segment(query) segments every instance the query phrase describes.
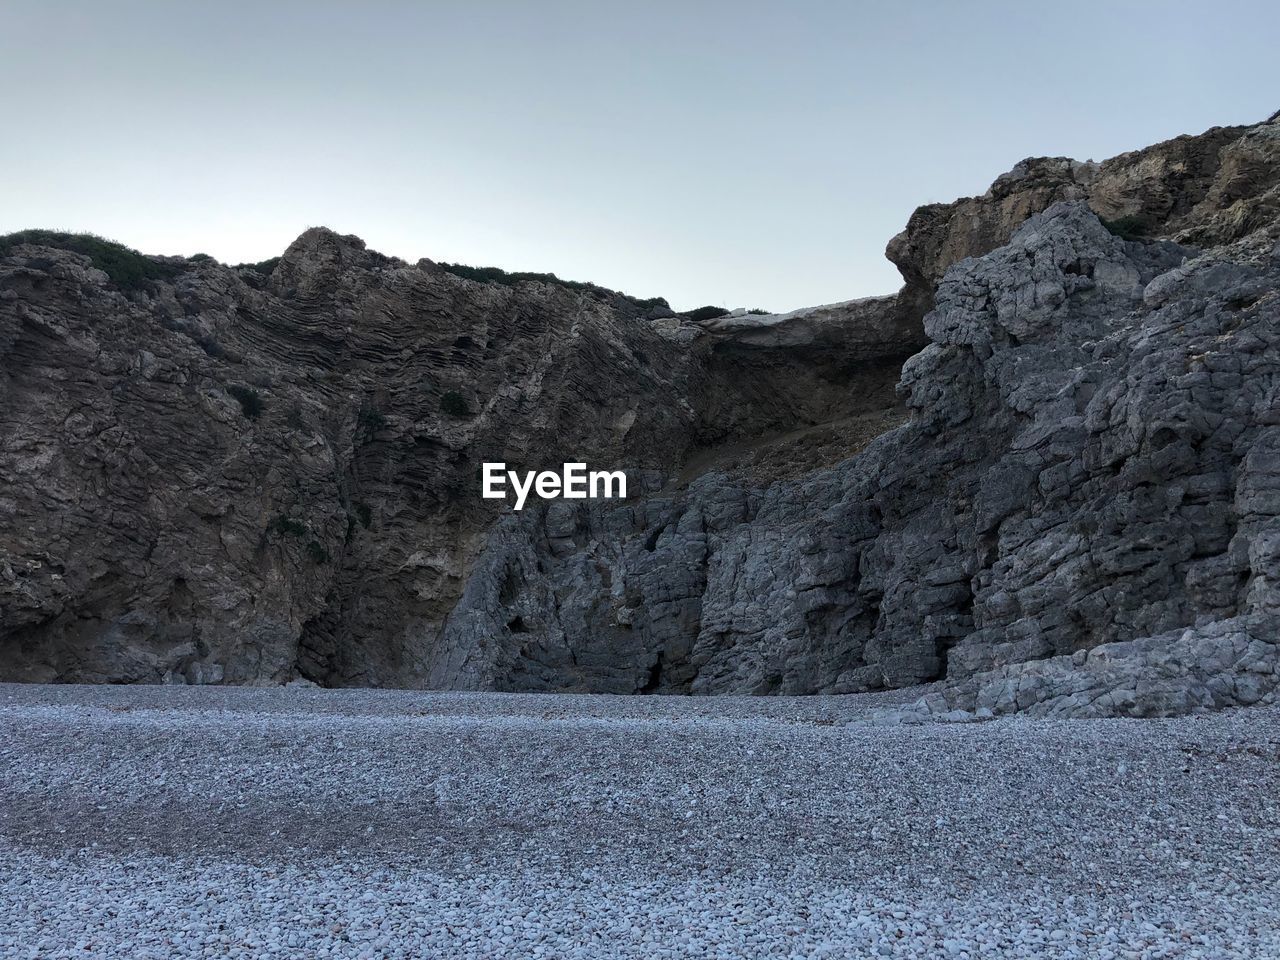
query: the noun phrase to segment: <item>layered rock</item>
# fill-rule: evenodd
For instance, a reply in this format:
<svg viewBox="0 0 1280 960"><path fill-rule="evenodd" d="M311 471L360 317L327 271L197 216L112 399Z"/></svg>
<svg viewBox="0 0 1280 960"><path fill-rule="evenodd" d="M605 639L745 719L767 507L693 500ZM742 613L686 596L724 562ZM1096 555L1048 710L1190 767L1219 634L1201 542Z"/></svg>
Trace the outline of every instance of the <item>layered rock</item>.
<svg viewBox="0 0 1280 960"><path fill-rule="evenodd" d="M0 480L0 672L16 679L275 682L299 676L322 683L633 693L840 693L947 680L915 713L924 716L1017 710L1061 714L1176 712L1257 701L1280 683L1280 546L1280 260L1276 122L1184 138L1098 164L1026 160L982 197L920 210L889 250L908 281L903 293L778 316L741 314L698 324L609 291L544 282L472 283L426 261L406 265L325 230L304 233L267 277L206 262L169 261L178 275L126 297L80 255L29 245L0 260ZM479 464L493 459L524 470L578 460L630 472L629 500L538 503L519 513L479 497Z"/></svg>
<svg viewBox="0 0 1280 960"><path fill-rule="evenodd" d="M1014 714L1045 717L1093 718L1123 716L1173 716L1272 701L1280 681L1280 645L1276 639L1274 619L1254 616L1228 619L1157 636L1106 644L1067 656L1010 664L955 680L906 707L874 712L871 723L970 722Z"/></svg>
<svg viewBox="0 0 1280 960"><path fill-rule="evenodd" d="M11 680L273 682L299 675L327 684L423 685L454 652L440 650L442 628L461 595L492 524L510 508L479 497L479 467L485 460L536 469L574 459L674 476L685 462L717 443L741 441L893 404L895 369L922 342L919 330L902 335L891 298L835 307L823 317L851 334L838 352L819 331L761 351L748 333L713 332L609 291L536 281L508 285L464 280L427 261L412 265L368 251L357 238L311 229L292 245L268 276L202 259L164 261L173 277L127 293L83 256L47 245L19 245L0 261L0 504L0 675ZM716 414L736 373L751 380L737 385L731 418ZM827 386L805 391L797 377L806 367Z"/></svg>
<svg viewBox="0 0 1280 960"><path fill-rule="evenodd" d="M1037 661L1242 616L1274 618L1276 569L1269 544L1277 532L1276 403L1280 382L1280 270L1270 234L1205 257L1171 242L1124 241L1079 201L1031 218L1005 247L949 270L925 326L934 342L907 363L900 385L913 417L851 460L762 486L740 473L711 472L681 490L650 495L635 507L557 506L520 518L521 533L492 539L475 582L491 584L483 596L465 597L450 625L467 630L452 646L473 651L511 615L558 638L589 637L595 646L521 637L502 667L482 674L481 686L518 674L520 688L557 688L574 656L611 663L610 689L706 692L843 692L971 676L1014 663ZM475 682L466 672L441 677L451 685ZM499 581L513 602L502 606Z"/></svg>
<svg viewBox="0 0 1280 960"><path fill-rule="evenodd" d="M1213 246L1235 241L1280 217L1280 126L1273 116L1269 122L1249 127L1217 127L1199 135L1181 137L1098 163L1061 158L1029 158L995 180L985 195L917 208L904 231L889 241L885 255L898 266L906 281L905 297L927 310L932 305L934 289L952 263L983 255L1008 242L1015 230L1030 216L1064 200L1084 200L1102 218L1122 225L1126 233Z"/></svg>

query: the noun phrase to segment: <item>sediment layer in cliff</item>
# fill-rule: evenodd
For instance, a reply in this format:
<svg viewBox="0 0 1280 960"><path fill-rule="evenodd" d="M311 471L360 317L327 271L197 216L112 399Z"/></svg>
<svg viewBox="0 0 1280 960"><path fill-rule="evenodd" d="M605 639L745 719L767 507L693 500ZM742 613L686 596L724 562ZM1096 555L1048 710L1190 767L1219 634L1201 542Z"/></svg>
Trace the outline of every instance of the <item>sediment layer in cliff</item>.
<svg viewBox="0 0 1280 960"><path fill-rule="evenodd" d="M920 209L887 251L906 281L901 293L776 316L677 317L659 303L548 279L469 279L428 261L411 264L371 252L356 238L312 229L262 269L164 257L126 283L86 255L49 242L11 243L0 258L0 677L25 680L276 683L300 676L324 684L620 692L844 692L951 679L933 712L1040 704L1042 710L1184 709L1257 699L1275 684L1280 406L1280 123L1188 136L1100 163L1024 160L983 196ZM629 501L554 502L515 513L479 497L479 464L489 459L527 470L576 459L630 472ZM1175 642L1215 668L1179 674L1151 658ZM1159 693L1137 694L1143 677L1159 675Z"/></svg>

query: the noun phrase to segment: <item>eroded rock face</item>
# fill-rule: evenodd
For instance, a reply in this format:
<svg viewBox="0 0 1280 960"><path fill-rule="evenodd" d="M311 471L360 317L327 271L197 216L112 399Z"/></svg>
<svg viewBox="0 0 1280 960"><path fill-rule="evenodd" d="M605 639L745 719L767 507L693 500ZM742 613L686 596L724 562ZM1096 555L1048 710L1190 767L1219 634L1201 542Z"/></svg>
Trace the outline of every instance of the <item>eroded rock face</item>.
<svg viewBox="0 0 1280 960"><path fill-rule="evenodd" d="M1275 698L1280 672L1280 649L1272 618L1255 615L1210 622L1202 626L1126 642L1109 643L1068 656L1005 665L945 684L938 690L903 708L879 711L872 723L969 722L1013 714L1073 718L1168 716L1251 705Z"/></svg>
<svg viewBox="0 0 1280 960"><path fill-rule="evenodd" d="M616 294L533 281L511 286L463 280L427 262L413 265L372 253L357 238L311 229L293 244L269 276L203 261L169 260L176 278L125 294L80 254L28 244L0 260L0 675L10 680L276 682L298 675L326 684L424 685L457 655L440 647L442 628L463 593L490 528L510 507L480 498L479 464L500 460L523 470L578 460L670 476L708 444L736 442L893 404L893 373L923 340L921 331L901 333L892 297L838 307L824 313L825 330L762 349L730 330L714 333ZM721 420L719 385L749 367L752 381L737 389L732 418ZM805 392L796 379L807 365L822 372L826 388ZM841 326L851 335L838 353L828 348ZM874 382L858 379L863 366L878 371Z"/></svg>
<svg viewBox="0 0 1280 960"><path fill-rule="evenodd" d="M458 649L479 650L481 637L503 637L503 618L552 625L564 662L546 663L549 647L527 636L504 650L517 658L481 681L518 672L520 688L558 689L578 655L611 664L610 688L622 692L846 692L976 675L1006 665L1041 660L1248 615L1273 617L1277 601L1271 543L1275 537L1280 375L1280 262L1262 237L1208 256L1170 242L1128 242L1108 232L1083 202L1058 204L1020 227L1009 245L949 270L925 327L934 342L905 365L900 386L913 418L852 459L762 487L741 474L713 472L677 491L611 510L561 505L520 519L534 529L491 541L476 583L492 577L490 592L454 612ZM442 676L449 685L473 682L468 674ZM591 637L592 649L575 650L572 637ZM501 608L499 581L514 603ZM505 610L487 621L479 611ZM591 620L592 629L563 624Z"/></svg>
<svg viewBox="0 0 1280 960"><path fill-rule="evenodd" d="M1280 124L1275 119L1250 127L1220 127L1195 136L1184 136L1098 163L1059 158L1033 158L1022 161L995 181L985 195L917 208L905 230L890 241L885 255L898 266L907 283L903 296L927 310L932 304L933 290L951 265L965 258L981 256L1006 243L1026 218L1064 200L1084 200L1102 219L1123 224L1125 232L1207 246L1232 242L1274 221L1280 213Z"/></svg>
<svg viewBox="0 0 1280 960"><path fill-rule="evenodd" d="M368 252L357 239L309 230L269 275L186 262L176 280L126 298L76 254L28 246L0 262L0 364L5 443L0 449L0 672L15 679L278 682L639 693L840 693L946 680L915 715L1163 713L1256 702L1280 681L1280 230L1275 209L1277 123L1179 139L1097 165L1028 160L981 198L921 210L890 248L908 283L901 294L777 316L746 315L694 324L619 295L546 283L479 284ZM498 459L525 470L569 459L629 470L629 500L537 503L519 513L479 497L478 464ZM1141 219L1145 238L1102 220Z"/></svg>

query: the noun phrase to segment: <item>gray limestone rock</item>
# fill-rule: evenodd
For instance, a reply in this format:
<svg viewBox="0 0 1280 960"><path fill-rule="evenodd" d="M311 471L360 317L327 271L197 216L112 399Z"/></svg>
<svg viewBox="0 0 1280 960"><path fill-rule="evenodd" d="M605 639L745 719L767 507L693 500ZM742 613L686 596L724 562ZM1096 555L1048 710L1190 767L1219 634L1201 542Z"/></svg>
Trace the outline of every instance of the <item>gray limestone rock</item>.
<svg viewBox="0 0 1280 960"><path fill-rule="evenodd" d="M607 572L612 620L577 636L611 648L609 689L621 692L845 692L969 677L1139 641L1165 645L1179 628L1210 629L1249 616L1259 637L1274 629L1278 456L1272 403L1280 373L1280 273L1274 264L1231 260L1231 249L1209 256L1167 242L1128 242L1110 233L1083 203L1065 203L1030 219L1005 247L949 270L925 326L934 342L905 366L900 389L913 417L850 460L761 486L743 472L712 472L610 523L584 507L584 550L545 557L517 593L522 604L540 596L538 620L582 618L581 599L597 610L604 587L580 593L584 565ZM1179 294L1153 307L1143 294L1171 272L1184 276ZM521 688L565 689L565 673L552 670ZM1149 665L1162 676L1181 661ZM1163 694L1144 692L1144 712Z"/></svg>
<svg viewBox="0 0 1280 960"><path fill-rule="evenodd" d="M326 230L307 231L269 272L166 259L173 276L123 291L87 257L48 245L16 246L0 260L0 676L26 680L357 685L630 693L844 693L943 682L897 719L979 720L1011 712L1077 716L1169 714L1254 703L1276 689L1280 610L1280 241L1274 123L1189 137L1097 165L1054 160L1024 162L981 199L921 210L891 247L908 283L903 293L781 315L736 314L699 324L615 292L538 280L475 282L428 261L409 266ZM521 512L479 497L479 464L499 460L524 471L574 460L629 473L627 500L533 501ZM1150 221L1144 238L1100 221L1132 207Z"/></svg>

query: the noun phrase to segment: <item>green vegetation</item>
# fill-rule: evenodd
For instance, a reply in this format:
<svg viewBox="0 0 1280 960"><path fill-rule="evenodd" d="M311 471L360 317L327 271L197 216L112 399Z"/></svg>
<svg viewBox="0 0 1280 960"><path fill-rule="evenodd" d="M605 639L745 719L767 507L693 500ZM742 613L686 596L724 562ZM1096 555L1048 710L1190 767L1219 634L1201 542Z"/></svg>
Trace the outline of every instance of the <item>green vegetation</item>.
<svg viewBox="0 0 1280 960"><path fill-rule="evenodd" d="M450 416L461 418L471 416L471 411L465 398L453 391L448 391L441 396L441 408L444 413Z"/></svg>
<svg viewBox="0 0 1280 960"><path fill-rule="evenodd" d="M315 540L311 540L307 544L305 548L307 554L313 563L318 564L324 564L329 562L330 556L328 552L322 544Z"/></svg>
<svg viewBox="0 0 1280 960"><path fill-rule="evenodd" d="M280 535L289 535L301 538L306 532L305 525L282 514L276 516L268 526L268 532Z"/></svg>
<svg viewBox="0 0 1280 960"><path fill-rule="evenodd" d="M89 257L95 267L105 273L118 288L125 291L145 289L152 281L170 278L182 271L180 266L157 261L123 245L92 234L77 234L45 230L25 230L0 236L0 256L4 256L19 244L36 244L74 252Z"/></svg>
<svg viewBox="0 0 1280 960"><path fill-rule="evenodd" d="M239 402L245 416L252 420L258 420L265 408L265 403L258 392L252 388L237 385L227 386L227 392Z"/></svg>
<svg viewBox="0 0 1280 960"><path fill-rule="evenodd" d="M643 299L627 298L633 300L638 306L647 310L656 307L660 307L670 309L668 301L663 297L652 297L654 298Z"/></svg>
<svg viewBox="0 0 1280 960"><path fill-rule="evenodd" d="M475 267L462 264L438 263L440 268L459 277L481 283L494 283L512 287L522 282L531 281L557 284L572 289L613 295L615 292L588 282L564 280L551 273L527 272L523 271L509 272L497 267Z"/></svg>
<svg viewBox="0 0 1280 960"><path fill-rule="evenodd" d="M726 309L710 305L706 305L686 312L681 315L686 318L695 322L699 322L707 320L714 319L728 315L730 311Z"/></svg>
<svg viewBox="0 0 1280 960"><path fill-rule="evenodd" d="M1126 240L1136 240L1147 236L1150 228L1143 218L1139 216L1125 216L1114 220L1108 220L1100 218L1101 223L1109 232Z"/></svg>
<svg viewBox="0 0 1280 960"><path fill-rule="evenodd" d="M216 259L210 255L203 253L197 253L187 258L192 261L204 263L217 263Z"/></svg>
<svg viewBox="0 0 1280 960"><path fill-rule="evenodd" d="M746 311L748 315L768 315L772 312L761 308L753 308Z"/></svg>
<svg viewBox="0 0 1280 960"><path fill-rule="evenodd" d="M468 280L481 283L492 283L513 287L522 282L530 281L556 284L567 288L591 293L604 298L621 298L630 300L642 308L650 309L656 306L668 306L665 298L657 297L641 300L593 283L565 280L552 273L522 272L509 272L497 267L478 267L444 262L436 264L440 269Z"/></svg>
<svg viewBox="0 0 1280 960"><path fill-rule="evenodd" d="M562 283L555 275L529 272L508 272L498 267L475 267L463 264L441 263L437 265L445 271L468 280L481 283L495 283L507 286L514 286L521 281L537 281L555 283ZM562 282L567 286L573 286L572 282ZM578 287L585 287L585 284L577 284Z"/></svg>
<svg viewBox="0 0 1280 960"><path fill-rule="evenodd" d="M270 275L274 270L281 258L277 256L255 263L242 263L235 266L235 269L248 269L264 275Z"/></svg>

